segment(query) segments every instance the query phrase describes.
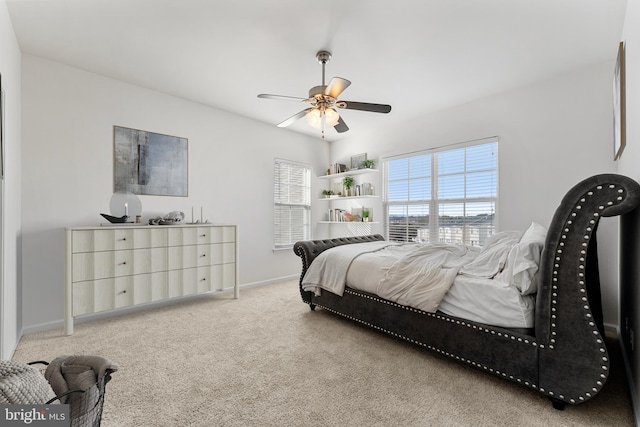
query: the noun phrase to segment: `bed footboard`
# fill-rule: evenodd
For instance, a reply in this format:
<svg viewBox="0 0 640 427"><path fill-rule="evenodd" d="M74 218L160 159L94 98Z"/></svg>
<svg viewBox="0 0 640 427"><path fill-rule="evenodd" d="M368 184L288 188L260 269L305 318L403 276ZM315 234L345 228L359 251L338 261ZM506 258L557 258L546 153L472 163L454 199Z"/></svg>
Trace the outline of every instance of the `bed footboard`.
<svg viewBox="0 0 640 427"><path fill-rule="evenodd" d="M319 240L303 241L295 243L293 249L295 254L301 258L302 262L302 269L299 284L302 299L305 303L309 304L313 310L314 306L312 300L312 293L302 289L302 280L311 262L322 252L330 248L347 244L371 242L376 241L383 241L384 237L379 234L373 235L348 237Z"/></svg>

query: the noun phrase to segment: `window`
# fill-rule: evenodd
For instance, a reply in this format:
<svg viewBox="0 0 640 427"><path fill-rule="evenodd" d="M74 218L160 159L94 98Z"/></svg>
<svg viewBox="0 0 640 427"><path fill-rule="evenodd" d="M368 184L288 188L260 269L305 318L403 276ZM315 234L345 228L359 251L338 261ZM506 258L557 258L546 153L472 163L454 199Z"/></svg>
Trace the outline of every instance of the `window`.
<svg viewBox="0 0 640 427"><path fill-rule="evenodd" d="M311 229L311 168L305 165L275 158L274 168L274 249L282 249L291 248L295 242L310 239Z"/></svg>
<svg viewBox="0 0 640 427"><path fill-rule="evenodd" d="M476 245L483 245L486 239L495 232L495 215L497 199L497 139L489 139L476 144L452 149L427 151L388 158L383 160L385 188L384 207L388 241L413 241L436 242Z"/></svg>

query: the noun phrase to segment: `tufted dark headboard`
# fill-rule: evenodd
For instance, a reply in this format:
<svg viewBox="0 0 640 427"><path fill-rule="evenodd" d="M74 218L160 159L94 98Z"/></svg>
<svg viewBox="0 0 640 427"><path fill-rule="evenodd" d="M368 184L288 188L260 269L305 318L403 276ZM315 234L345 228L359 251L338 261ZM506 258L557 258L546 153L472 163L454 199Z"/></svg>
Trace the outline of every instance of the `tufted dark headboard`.
<svg viewBox="0 0 640 427"><path fill-rule="evenodd" d="M302 261L302 269L300 279L300 284L301 284L308 267L317 256L325 250L337 246L355 243L362 243L376 241L381 241L385 240L383 236L379 234L374 235L358 236L342 238L337 238L322 240L318 240L299 242L295 243L293 249L294 253L300 257ZM310 303L311 301L310 292L303 291L300 285L300 288L303 301Z"/></svg>

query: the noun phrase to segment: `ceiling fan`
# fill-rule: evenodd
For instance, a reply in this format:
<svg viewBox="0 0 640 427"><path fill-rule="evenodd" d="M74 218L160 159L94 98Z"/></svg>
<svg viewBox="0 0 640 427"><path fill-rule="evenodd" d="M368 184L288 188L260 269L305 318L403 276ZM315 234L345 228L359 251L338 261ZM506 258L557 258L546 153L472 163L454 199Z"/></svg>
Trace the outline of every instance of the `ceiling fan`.
<svg viewBox="0 0 640 427"><path fill-rule="evenodd" d="M347 132L349 128L335 108L357 110L381 113L388 113L392 110L390 105L338 100L339 95L352 83L350 81L339 77L333 77L327 86L325 82L325 65L331 58L331 53L325 50L317 52L316 57L318 61L322 66L322 85L312 87L309 91L309 98L304 98L267 94L259 94L258 98L294 101L307 103L311 106L288 118L277 125L279 127L287 127L301 118L305 117L310 126L322 130L322 138L324 138L325 127L332 127L339 133Z"/></svg>

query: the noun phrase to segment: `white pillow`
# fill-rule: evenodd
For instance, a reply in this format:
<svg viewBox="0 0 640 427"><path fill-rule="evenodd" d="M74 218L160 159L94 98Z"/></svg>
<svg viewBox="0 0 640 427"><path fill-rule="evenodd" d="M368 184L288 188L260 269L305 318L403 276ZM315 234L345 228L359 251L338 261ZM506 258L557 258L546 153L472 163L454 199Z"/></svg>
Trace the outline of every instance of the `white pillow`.
<svg viewBox="0 0 640 427"><path fill-rule="evenodd" d="M537 292L537 287L534 278L538 270L547 232L546 228L539 224L533 222L528 229L527 229L518 243L512 247L508 255L505 267L501 273L496 276L495 280L499 282L511 284L517 288L522 295L527 295Z"/></svg>
<svg viewBox="0 0 640 427"><path fill-rule="evenodd" d="M470 263L464 266L459 273L468 276L480 278L492 278L498 274L504 267L509 253L513 246L520 240L522 233L518 231L505 231L494 234L488 238L477 257Z"/></svg>

